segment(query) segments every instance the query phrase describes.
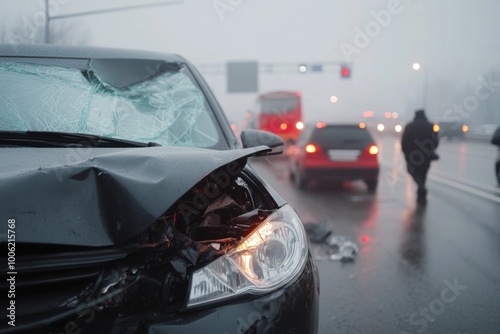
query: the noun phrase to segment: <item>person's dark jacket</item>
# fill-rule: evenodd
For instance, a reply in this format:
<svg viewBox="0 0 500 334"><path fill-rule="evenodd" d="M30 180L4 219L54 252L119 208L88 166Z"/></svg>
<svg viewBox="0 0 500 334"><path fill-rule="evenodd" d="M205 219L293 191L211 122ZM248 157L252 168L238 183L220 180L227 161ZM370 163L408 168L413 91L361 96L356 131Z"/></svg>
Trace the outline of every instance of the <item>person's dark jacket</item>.
<svg viewBox="0 0 500 334"><path fill-rule="evenodd" d="M499 126L494 133L491 139L491 143L500 147L500 126Z"/></svg>
<svg viewBox="0 0 500 334"><path fill-rule="evenodd" d="M439 144L438 132L433 131L433 124L429 122L423 110L419 110L415 114L414 120L406 125L403 133L401 142L402 150L405 156L406 161L411 163L414 167L423 166L429 167L431 158Z"/></svg>

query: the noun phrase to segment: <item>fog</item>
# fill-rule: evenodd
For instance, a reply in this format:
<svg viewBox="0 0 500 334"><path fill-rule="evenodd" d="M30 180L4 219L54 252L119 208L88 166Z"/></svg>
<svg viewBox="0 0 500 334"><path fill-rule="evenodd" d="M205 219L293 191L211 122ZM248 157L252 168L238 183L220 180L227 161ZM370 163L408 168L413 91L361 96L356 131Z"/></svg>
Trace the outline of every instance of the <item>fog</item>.
<svg viewBox="0 0 500 334"><path fill-rule="evenodd" d="M275 69L271 74L259 69L259 93L274 90L301 90L304 98L304 116L307 121L360 119L363 111L372 109L378 116L389 110L399 112L403 117L410 118L416 108L425 107L431 117L436 119L459 114L471 124L500 123L500 19L500 2L493 0L472 1L462 0L421 1L415 0L375 0L370 2L339 0L279 0L275 1L215 0L204 1L178 0L166 5L55 19L57 16L154 3L160 1L114 0L50 0L50 30L53 34L67 30L63 43L163 51L181 54L200 68L232 122L240 124L246 111L251 109L257 93L227 93L225 65L229 61L256 61L260 64L271 64ZM44 14L45 0L0 1L1 9L0 37L5 41L21 41L19 34L43 36L45 29ZM324 66L322 72L298 73L299 64L338 64L348 62L352 70L350 79L341 79L338 65ZM422 69L416 72L411 65L417 61ZM338 103L330 103L330 96L338 96ZM13 34L19 24L25 27Z"/></svg>

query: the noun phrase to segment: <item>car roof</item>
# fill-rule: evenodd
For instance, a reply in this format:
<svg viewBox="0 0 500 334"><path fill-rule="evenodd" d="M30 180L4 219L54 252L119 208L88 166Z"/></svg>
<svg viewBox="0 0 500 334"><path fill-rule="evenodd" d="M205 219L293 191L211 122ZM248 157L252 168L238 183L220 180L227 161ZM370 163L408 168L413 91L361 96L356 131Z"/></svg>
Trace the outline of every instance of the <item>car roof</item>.
<svg viewBox="0 0 500 334"><path fill-rule="evenodd" d="M317 123L308 123L303 132L305 137L309 137L314 136L318 133L325 132L324 130L330 134L332 134L332 130L338 129L337 135L344 136L348 133L363 133L365 137L373 139L370 132L366 127L362 128L359 125L359 123L351 123L353 122L345 123L327 123L319 122Z"/></svg>
<svg viewBox="0 0 500 334"><path fill-rule="evenodd" d="M184 58L176 54L170 53L165 53L149 51L126 49L100 47L84 46L54 45L48 44L0 44L0 56L5 57L23 57L56 58L85 59L91 59L95 58L104 59L137 59L164 60L174 62L188 62Z"/></svg>
<svg viewBox="0 0 500 334"><path fill-rule="evenodd" d="M187 60L176 54L161 53L138 50L105 48L97 47L35 44L30 45L10 44L4 44L0 46L0 59L5 59L8 61L50 61L52 65L60 65L78 69L83 71L91 68L97 72L109 84L120 89L156 76L170 68L165 64L173 64L192 68Z"/></svg>

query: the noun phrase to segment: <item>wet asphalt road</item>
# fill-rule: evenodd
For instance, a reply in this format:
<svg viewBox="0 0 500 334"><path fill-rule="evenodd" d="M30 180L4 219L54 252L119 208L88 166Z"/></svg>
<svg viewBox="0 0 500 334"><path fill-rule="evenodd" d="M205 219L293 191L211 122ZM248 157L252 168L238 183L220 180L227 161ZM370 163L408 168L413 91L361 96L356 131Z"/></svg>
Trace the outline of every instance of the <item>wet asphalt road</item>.
<svg viewBox="0 0 500 334"><path fill-rule="evenodd" d="M330 260L324 248L314 245L321 277L321 294L320 333L500 333L500 190L496 185L493 168L497 148L487 143L451 141L442 143L439 149L441 159L431 167L428 184L428 204L423 210L415 206L415 186L406 174L397 137L389 136L379 137L381 170L378 189L375 195L367 194L365 186L362 182L347 183L340 189L323 188L299 192L289 181L286 159L282 157L268 159L256 158L250 163L300 214L305 224L314 224L320 222L336 235L344 236L358 244L360 249L354 262L346 263Z"/></svg>

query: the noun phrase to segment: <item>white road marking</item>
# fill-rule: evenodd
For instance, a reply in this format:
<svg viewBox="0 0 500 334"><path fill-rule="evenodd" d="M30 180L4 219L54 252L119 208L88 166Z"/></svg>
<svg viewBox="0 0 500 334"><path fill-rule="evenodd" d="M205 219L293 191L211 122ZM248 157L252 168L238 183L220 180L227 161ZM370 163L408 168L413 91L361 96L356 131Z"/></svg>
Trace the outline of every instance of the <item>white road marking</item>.
<svg viewBox="0 0 500 334"><path fill-rule="evenodd" d="M434 175L430 174L428 177L430 180L447 185L449 186L478 196L495 202L500 203L500 197L494 195L481 190L476 189L466 185L458 183L457 181L450 180Z"/></svg>
<svg viewBox="0 0 500 334"><path fill-rule="evenodd" d="M454 177L453 179L451 178L438 175L436 172L429 172L428 179L463 191L492 201L500 204L500 190L494 188L484 184L469 180ZM393 169L392 164L387 162L388 161L383 161L381 165L387 168Z"/></svg>

